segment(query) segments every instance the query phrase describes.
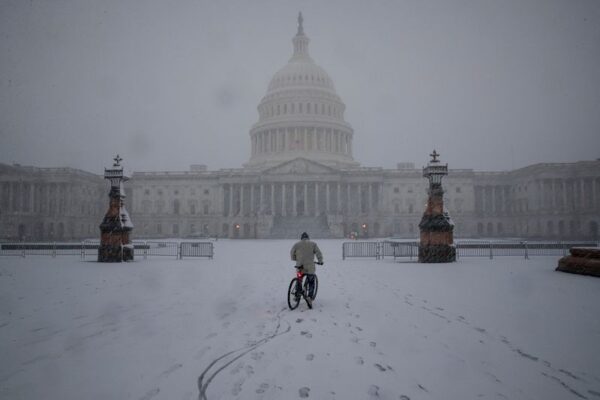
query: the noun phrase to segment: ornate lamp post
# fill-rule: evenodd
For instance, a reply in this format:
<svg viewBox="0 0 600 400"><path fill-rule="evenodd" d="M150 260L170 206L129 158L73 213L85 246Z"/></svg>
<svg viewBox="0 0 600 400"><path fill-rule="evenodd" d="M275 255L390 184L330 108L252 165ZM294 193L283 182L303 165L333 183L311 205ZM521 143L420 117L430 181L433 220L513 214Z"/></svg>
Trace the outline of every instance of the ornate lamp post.
<svg viewBox="0 0 600 400"><path fill-rule="evenodd" d="M98 252L98 262L115 262L130 261L134 259L133 245L131 243L129 235L133 228L133 225L124 205L124 200L125 196L122 183L129 179L123 175L123 168L119 163L123 160L117 155L114 159L113 167L105 170L104 178L110 181L111 187L109 194L110 201L108 209L100 226L101 234L101 243Z"/></svg>
<svg viewBox="0 0 600 400"><path fill-rule="evenodd" d="M438 159L439 155L435 150L430 155L432 159L427 166L423 168L423 176L429 179L428 201L426 209L419 225L420 231L419 262L428 263L453 262L456 260L456 250L453 243L453 231L454 225L448 213L444 212L443 203L443 198L442 177L448 174L448 169L447 165L442 165Z"/></svg>

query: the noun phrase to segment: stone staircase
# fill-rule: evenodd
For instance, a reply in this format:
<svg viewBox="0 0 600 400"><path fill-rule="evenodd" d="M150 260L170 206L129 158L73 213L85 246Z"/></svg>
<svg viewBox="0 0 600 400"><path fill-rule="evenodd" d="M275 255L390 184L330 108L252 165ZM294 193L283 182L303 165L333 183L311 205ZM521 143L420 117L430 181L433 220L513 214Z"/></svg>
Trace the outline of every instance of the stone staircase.
<svg viewBox="0 0 600 400"><path fill-rule="evenodd" d="M333 237L330 232L326 215L320 216L275 216L273 222L270 234L271 238L282 239L299 239L302 232L307 232L311 239L324 238L329 238Z"/></svg>

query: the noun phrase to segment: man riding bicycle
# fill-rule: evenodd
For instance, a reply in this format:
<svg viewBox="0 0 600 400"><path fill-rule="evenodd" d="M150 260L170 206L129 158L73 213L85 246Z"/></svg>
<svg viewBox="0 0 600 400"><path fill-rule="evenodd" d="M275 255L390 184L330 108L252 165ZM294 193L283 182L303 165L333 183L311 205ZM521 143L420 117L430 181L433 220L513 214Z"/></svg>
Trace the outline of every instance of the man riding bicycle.
<svg viewBox="0 0 600 400"><path fill-rule="evenodd" d="M312 300L314 297L314 287L316 267L315 268L314 258L316 254L318 264L323 264L323 256L317 244L309 239L309 235L305 232L303 232L300 238L301 240L295 243L291 250L291 259L296 262L296 268L303 267L303 271L307 278L308 288L308 296L306 300L310 307L312 305Z"/></svg>

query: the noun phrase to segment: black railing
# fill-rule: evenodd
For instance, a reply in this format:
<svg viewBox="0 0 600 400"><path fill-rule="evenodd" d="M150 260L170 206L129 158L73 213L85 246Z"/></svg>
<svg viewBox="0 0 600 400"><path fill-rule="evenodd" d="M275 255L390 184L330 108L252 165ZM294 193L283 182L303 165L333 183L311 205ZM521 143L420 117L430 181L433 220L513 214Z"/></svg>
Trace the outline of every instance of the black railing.
<svg viewBox="0 0 600 400"><path fill-rule="evenodd" d="M100 244L99 240L87 240L83 242L72 243L36 242L24 242L0 243L0 256L19 256L23 257L36 255L45 256L79 255L83 259L90 257L94 258L97 257ZM179 259L186 257L204 257L212 259L214 255L214 248L212 242L171 242L149 241L133 241L134 250L134 254L141 258L145 259L149 256L170 256Z"/></svg>
<svg viewBox="0 0 600 400"><path fill-rule="evenodd" d="M460 240L455 243L457 257L485 257L490 258L506 256L512 256L528 258L532 256L566 256L570 247L598 247L600 243L592 241L560 241L554 242L502 241ZM411 259L418 256L419 242L387 241L380 242L344 242L342 248L342 258L359 257L372 257L376 259L382 259L386 257L407 257Z"/></svg>

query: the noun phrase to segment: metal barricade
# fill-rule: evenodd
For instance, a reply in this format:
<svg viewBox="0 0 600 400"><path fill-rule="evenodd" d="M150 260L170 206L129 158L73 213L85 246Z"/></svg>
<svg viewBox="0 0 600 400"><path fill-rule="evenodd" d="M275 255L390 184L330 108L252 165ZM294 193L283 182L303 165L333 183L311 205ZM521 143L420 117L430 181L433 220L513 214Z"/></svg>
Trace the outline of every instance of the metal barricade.
<svg viewBox="0 0 600 400"><path fill-rule="evenodd" d="M212 260L213 256L213 243L209 242L182 242L180 248L180 258L182 259L185 257L206 257Z"/></svg>
<svg viewBox="0 0 600 400"><path fill-rule="evenodd" d="M380 258L380 246L378 242L344 242L342 250L342 258L344 259L347 257L372 257L378 259Z"/></svg>

